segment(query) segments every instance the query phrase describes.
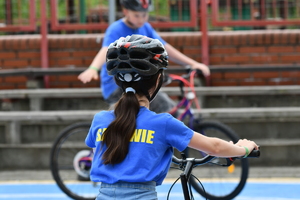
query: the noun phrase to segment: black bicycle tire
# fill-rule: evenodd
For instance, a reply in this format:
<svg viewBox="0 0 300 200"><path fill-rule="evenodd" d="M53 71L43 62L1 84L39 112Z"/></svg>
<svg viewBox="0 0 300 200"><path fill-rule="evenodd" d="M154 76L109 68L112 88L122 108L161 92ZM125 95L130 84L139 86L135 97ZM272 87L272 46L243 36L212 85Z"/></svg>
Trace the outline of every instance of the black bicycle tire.
<svg viewBox="0 0 300 200"><path fill-rule="evenodd" d="M217 196L213 194L208 193L208 192L203 190L202 186L198 183L197 179L191 176L190 181L190 182L193 187L199 194L208 199L213 200L230 200L237 196L243 189L246 183L248 176L249 171L249 167L248 160L246 159L242 159L241 162L242 171L241 174L240 181L236 188L230 193L224 196ZM194 129L197 133L197 130L201 130L202 127L216 128L222 132L234 142L237 142L239 138L238 136L231 128L224 124L218 121L203 121L199 123L195 123L195 125Z"/></svg>
<svg viewBox="0 0 300 200"><path fill-rule="evenodd" d="M59 144L60 146L62 140L68 136L68 135L73 132L71 131L80 128L88 128L90 127L90 123L86 122L78 122L80 123L75 123L68 126L66 128L62 130L54 142L52 148L51 147L50 160L50 167L53 178L58 186L65 194L73 199L78 200L94 200L96 197L96 193L94 198L88 198L80 196L74 193L68 189L60 178L57 164L57 152L59 149Z"/></svg>

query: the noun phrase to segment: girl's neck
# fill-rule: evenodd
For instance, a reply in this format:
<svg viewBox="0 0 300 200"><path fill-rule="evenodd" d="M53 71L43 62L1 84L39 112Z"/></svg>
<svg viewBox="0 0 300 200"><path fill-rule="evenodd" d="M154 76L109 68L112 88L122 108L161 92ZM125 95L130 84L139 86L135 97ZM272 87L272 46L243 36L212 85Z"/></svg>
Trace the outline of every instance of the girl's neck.
<svg viewBox="0 0 300 200"><path fill-rule="evenodd" d="M138 96L137 94L137 98L139 102L140 106L143 106L149 109L150 105L149 100L145 97L147 96Z"/></svg>

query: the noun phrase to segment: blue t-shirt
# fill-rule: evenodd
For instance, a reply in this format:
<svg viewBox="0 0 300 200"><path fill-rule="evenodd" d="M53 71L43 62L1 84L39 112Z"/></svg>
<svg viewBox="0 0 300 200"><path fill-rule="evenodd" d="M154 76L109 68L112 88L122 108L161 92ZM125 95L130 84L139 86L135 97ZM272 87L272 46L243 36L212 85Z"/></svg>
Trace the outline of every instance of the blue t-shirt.
<svg viewBox="0 0 300 200"><path fill-rule="evenodd" d="M187 127L184 123L176 119L167 113L157 114L144 107L141 107L137 117L137 123L136 130L129 145L129 151L125 159L121 163L113 165L103 165L101 157L107 147L104 147L101 151L101 136L103 132L114 119L114 115L113 111L101 111L95 115L88 134L85 141L87 145L92 148L96 148L92 164L90 176L91 180L95 182L102 182L110 184L122 181L129 182L140 182L155 181L157 185L161 185L168 172L171 162L174 147L181 151L185 149L189 143L193 135L193 131Z"/></svg>
<svg viewBox="0 0 300 200"><path fill-rule="evenodd" d="M110 25L107 29L105 33L105 36L102 45L103 47L107 47L112 43L119 39L121 37L125 37L129 35L136 34L144 35L151 38L155 39L159 39L162 43L163 45L167 43L156 33L156 32L148 22L147 22L141 27L137 29L133 29L129 27L124 23L123 19L119 19ZM105 63L102 67L101 74L101 85L103 96L106 100L112 93L112 92L116 90L118 86L115 83L113 77L108 75L106 71L106 65Z"/></svg>

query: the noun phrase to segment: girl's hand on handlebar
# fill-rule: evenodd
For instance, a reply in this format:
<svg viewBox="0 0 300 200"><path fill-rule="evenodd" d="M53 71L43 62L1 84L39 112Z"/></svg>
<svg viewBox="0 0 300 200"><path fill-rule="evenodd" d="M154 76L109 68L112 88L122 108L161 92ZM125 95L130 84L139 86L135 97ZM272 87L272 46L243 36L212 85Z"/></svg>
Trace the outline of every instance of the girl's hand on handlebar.
<svg viewBox="0 0 300 200"><path fill-rule="evenodd" d="M245 139L240 139L235 145L243 147L247 147L251 153L252 150L259 150L259 146L253 141Z"/></svg>
<svg viewBox="0 0 300 200"><path fill-rule="evenodd" d="M97 80L98 80L99 76L97 71L93 69L89 68L87 69L78 76L78 78L81 82L86 83L90 82L92 79Z"/></svg>
<svg viewBox="0 0 300 200"><path fill-rule="evenodd" d="M196 62L192 65L190 65L192 69L194 69L201 70L203 74L205 77L210 76L210 69L205 64L197 62Z"/></svg>

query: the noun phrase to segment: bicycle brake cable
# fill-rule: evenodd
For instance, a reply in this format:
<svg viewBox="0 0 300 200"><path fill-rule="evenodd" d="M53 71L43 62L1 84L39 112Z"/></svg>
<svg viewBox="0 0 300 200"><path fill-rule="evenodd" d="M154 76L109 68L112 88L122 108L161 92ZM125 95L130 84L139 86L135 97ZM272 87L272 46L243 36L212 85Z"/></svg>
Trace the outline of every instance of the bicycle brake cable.
<svg viewBox="0 0 300 200"><path fill-rule="evenodd" d="M198 181L202 188L205 196L204 196L206 200L208 200L207 197L206 191L202 183L197 177L192 174L191 174L193 177L194 178Z"/></svg>
<svg viewBox="0 0 300 200"><path fill-rule="evenodd" d="M180 178L181 177L178 177L171 186L168 192L167 196L167 200L169 200L169 198L171 191L176 183L177 183Z"/></svg>

